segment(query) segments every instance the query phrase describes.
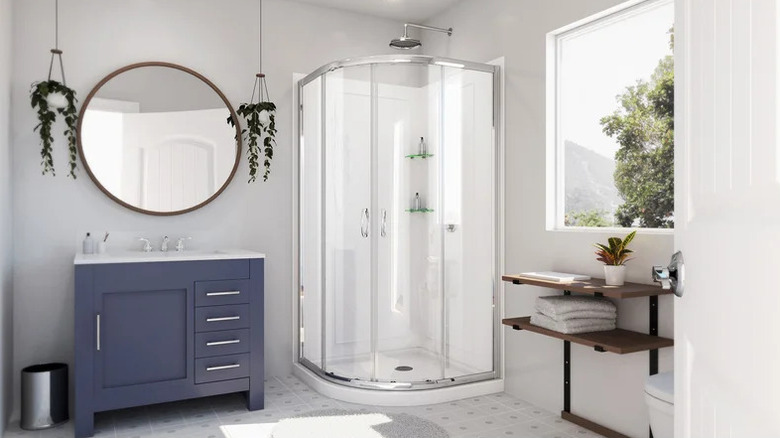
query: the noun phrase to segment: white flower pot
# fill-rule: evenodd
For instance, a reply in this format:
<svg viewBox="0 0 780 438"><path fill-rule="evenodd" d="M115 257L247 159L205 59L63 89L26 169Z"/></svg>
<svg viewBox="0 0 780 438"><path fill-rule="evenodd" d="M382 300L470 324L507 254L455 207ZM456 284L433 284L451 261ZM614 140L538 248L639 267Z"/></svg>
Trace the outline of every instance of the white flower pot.
<svg viewBox="0 0 780 438"><path fill-rule="evenodd" d="M50 93L46 98L48 106L56 109L68 107L68 102L67 98L64 94L60 93Z"/></svg>
<svg viewBox="0 0 780 438"><path fill-rule="evenodd" d="M626 266L624 265L614 266L616 265L605 265L604 268L606 285L611 286L620 286L624 285L625 279L625 270Z"/></svg>

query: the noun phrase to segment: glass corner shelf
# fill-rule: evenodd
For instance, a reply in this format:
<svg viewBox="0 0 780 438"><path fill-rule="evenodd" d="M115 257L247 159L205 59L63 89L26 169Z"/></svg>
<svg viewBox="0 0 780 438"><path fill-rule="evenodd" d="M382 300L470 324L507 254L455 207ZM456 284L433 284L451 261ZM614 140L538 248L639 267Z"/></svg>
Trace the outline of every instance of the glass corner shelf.
<svg viewBox="0 0 780 438"><path fill-rule="evenodd" d="M415 213L431 213L435 211L433 209L423 208L421 209L406 209L406 212Z"/></svg>
<svg viewBox="0 0 780 438"><path fill-rule="evenodd" d="M430 154L426 153L427 154L414 154L404 156L407 158L413 159L417 158L426 159L434 156L434 154Z"/></svg>

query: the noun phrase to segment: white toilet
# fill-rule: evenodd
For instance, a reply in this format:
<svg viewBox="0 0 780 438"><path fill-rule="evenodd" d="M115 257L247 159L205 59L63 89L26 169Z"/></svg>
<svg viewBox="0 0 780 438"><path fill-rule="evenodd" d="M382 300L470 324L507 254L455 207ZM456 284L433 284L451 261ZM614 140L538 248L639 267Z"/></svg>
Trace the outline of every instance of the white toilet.
<svg viewBox="0 0 780 438"><path fill-rule="evenodd" d="M661 373L648 377L645 387L645 397L648 408L650 425L654 438L673 438L674 434L674 372Z"/></svg>

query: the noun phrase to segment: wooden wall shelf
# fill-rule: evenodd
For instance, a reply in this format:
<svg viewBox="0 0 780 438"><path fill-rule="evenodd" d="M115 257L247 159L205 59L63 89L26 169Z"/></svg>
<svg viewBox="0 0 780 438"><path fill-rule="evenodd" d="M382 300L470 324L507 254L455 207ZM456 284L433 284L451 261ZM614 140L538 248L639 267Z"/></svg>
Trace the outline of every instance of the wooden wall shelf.
<svg viewBox="0 0 780 438"><path fill-rule="evenodd" d="M647 297L672 294L671 290L664 290L660 286L631 283L626 283L622 286L606 286L604 279L593 279L586 281L578 281L569 283L565 283L536 279L519 275L504 275L501 280L518 284L523 284L573 292L620 299Z"/></svg>
<svg viewBox="0 0 780 438"><path fill-rule="evenodd" d="M525 330L593 348L601 352L605 351L620 354L626 354L674 346L674 340L621 329L617 329L609 331L574 334L565 334L530 324L530 317L522 317L520 318L509 318L502 320L503 324L518 330Z"/></svg>
<svg viewBox="0 0 780 438"><path fill-rule="evenodd" d="M658 286L632 283L627 283L622 286L606 286L604 279L564 283L542 280L518 275L503 275L502 280L518 285L531 285L563 291L564 295L569 295L573 292L608 298L623 299L647 297L649 302L649 334L619 329L608 331L577 334L564 334L530 324L530 317L508 318L503 320L503 323L517 330L524 330L563 340L563 386L564 390L562 418L609 438L627 438L625 435L572 413L571 406L571 343L587 346L599 352L612 352L618 354L625 354L643 351L649 351L649 375L658 374L658 349L674 346L673 339L658 337L658 296L673 293Z"/></svg>

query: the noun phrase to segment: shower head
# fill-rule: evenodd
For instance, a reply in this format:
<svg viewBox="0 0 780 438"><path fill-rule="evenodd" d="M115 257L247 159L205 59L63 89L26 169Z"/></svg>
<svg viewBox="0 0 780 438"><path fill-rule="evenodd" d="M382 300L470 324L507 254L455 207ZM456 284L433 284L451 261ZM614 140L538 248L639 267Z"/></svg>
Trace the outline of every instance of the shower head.
<svg viewBox="0 0 780 438"><path fill-rule="evenodd" d="M408 23L407 23L404 26L404 34L402 37L391 40L389 45L396 49L407 50L420 47L422 44L420 40L408 37L408 27L412 27L420 29L445 33L451 37L453 29L452 28L446 29Z"/></svg>
<svg viewBox="0 0 780 438"><path fill-rule="evenodd" d="M410 38L405 35L401 37L391 40L390 47L397 49L404 50L408 50L416 48L422 45L421 41L416 39Z"/></svg>

